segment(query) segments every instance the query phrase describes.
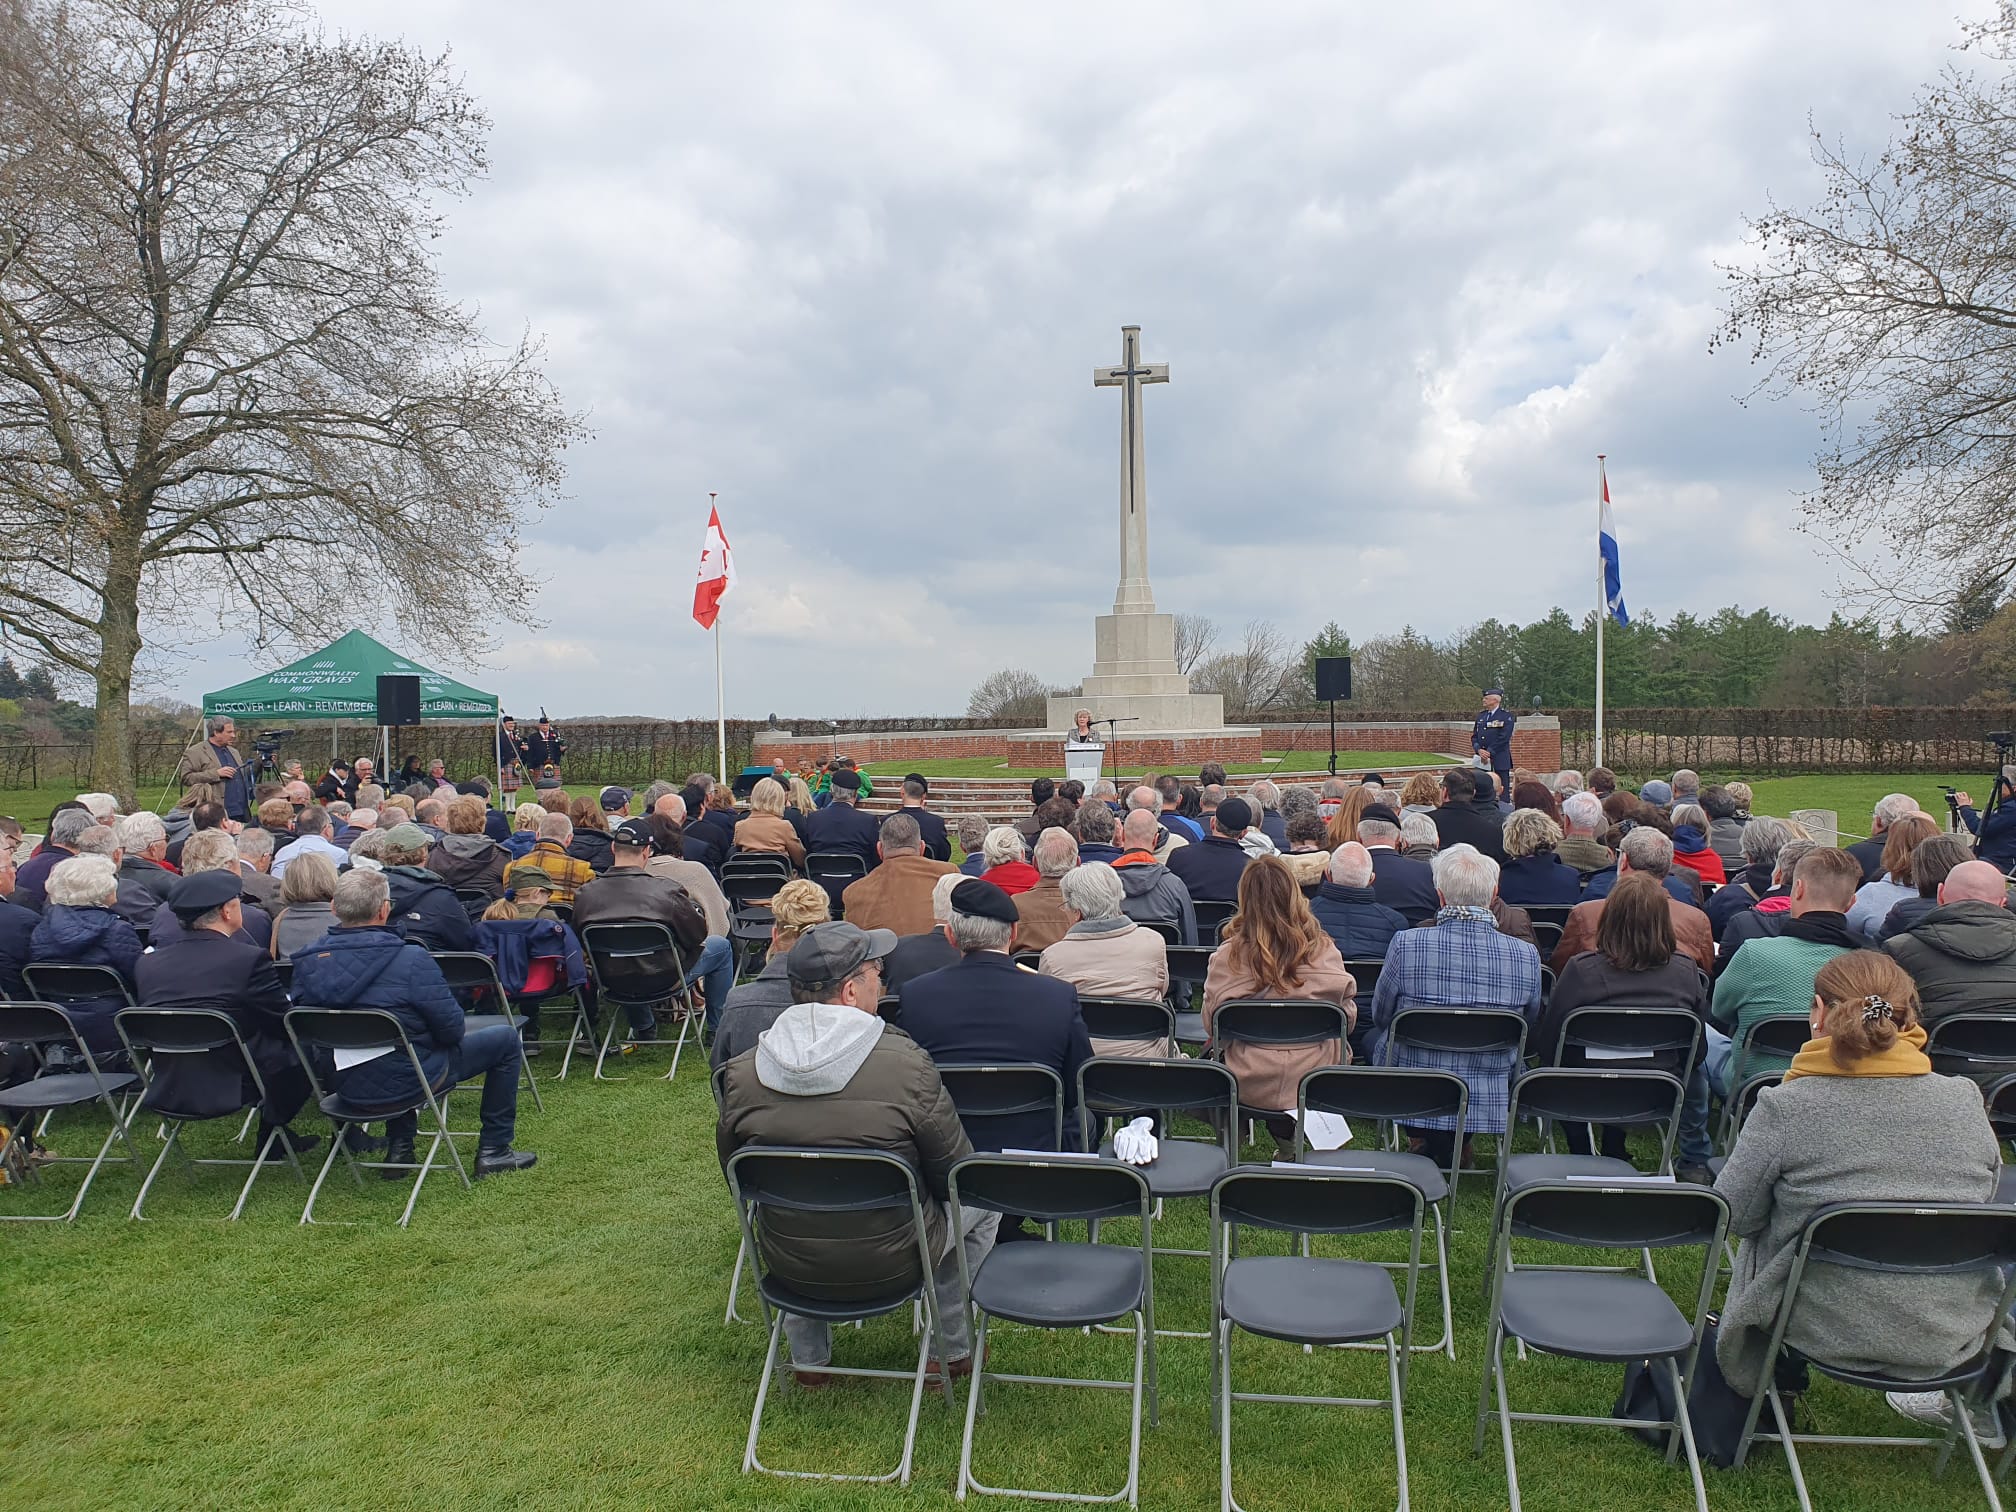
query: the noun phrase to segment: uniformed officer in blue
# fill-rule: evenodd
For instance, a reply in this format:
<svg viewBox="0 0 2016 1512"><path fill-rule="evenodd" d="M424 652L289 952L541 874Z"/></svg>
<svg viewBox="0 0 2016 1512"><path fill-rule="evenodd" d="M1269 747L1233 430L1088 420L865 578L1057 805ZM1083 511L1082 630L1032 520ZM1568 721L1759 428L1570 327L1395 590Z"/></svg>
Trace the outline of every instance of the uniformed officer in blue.
<svg viewBox="0 0 2016 1512"><path fill-rule="evenodd" d="M1512 760L1512 739L1517 717L1502 705L1503 689L1493 687L1484 693L1484 709L1474 722L1472 742L1475 754L1484 760L1497 777L1503 799L1510 800Z"/></svg>

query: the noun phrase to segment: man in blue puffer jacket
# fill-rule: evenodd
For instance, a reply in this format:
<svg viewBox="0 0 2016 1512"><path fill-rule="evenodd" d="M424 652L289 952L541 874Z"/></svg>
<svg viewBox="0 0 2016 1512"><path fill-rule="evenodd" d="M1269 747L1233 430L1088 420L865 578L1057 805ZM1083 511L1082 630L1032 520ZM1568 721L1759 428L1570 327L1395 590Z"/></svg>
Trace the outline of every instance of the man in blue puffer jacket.
<svg viewBox="0 0 2016 1512"><path fill-rule="evenodd" d="M1409 926L1405 915L1377 902L1373 889L1374 862L1367 848L1355 840L1336 847L1325 879L1310 906L1316 919L1346 960L1384 959L1392 937Z"/></svg>
<svg viewBox="0 0 2016 1512"><path fill-rule="evenodd" d="M414 1048L430 1086L440 1092L483 1072L477 1177L530 1167L537 1156L512 1149L520 1062L520 1039L509 1023L468 1032L462 1011L437 964L422 946L405 941L390 926L390 890L382 872L352 869L339 879L331 908L337 924L320 942L294 953L293 1001L322 1007L385 1009L397 1018ZM344 1098L363 1106L396 1105L417 1095L410 1061L393 1050L338 1071L338 1083ZM407 1113L387 1118L388 1162L413 1164L417 1114ZM386 1179L402 1179L406 1172L392 1169Z"/></svg>

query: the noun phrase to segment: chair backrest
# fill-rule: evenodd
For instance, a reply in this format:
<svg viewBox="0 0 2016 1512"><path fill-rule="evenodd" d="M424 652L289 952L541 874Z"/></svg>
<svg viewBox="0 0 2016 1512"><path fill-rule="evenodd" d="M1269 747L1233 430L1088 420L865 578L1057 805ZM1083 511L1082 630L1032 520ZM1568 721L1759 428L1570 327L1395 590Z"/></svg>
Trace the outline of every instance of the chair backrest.
<svg viewBox="0 0 2016 1512"><path fill-rule="evenodd" d="M1711 1257L1703 1291L1712 1282L1714 1265L1728 1221L1728 1204L1714 1189L1686 1183L1640 1183L1564 1182L1539 1183L1513 1189L1506 1198L1502 1222L1507 1232L1536 1240L1588 1248L1633 1249L1703 1246ZM1500 1264L1509 1252L1501 1245Z"/></svg>
<svg viewBox="0 0 2016 1512"><path fill-rule="evenodd" d="M885 993L878 1000L878 1015L888 1024L900 1026L901 1018L901 994Z"/></svg>
<svg viewBox="0 0 2016 1512"><path fill-rule="evenodd" d="M1370 1005L1385 964L1382 958L1347 958L1344 963L1357 985L1357 1000L1362 1005Z"/></svg>
<svg viewBox="0 0 2016 1512"><path fill-rule="evenodd" d="M2016 1210L1981 1204L1880 1203L1831 1205L1809 1221L1799 1244L1805 1257L1861 1270L1900 1274L1926 1275L2002 1269L2016 1264Z"/></svg>
<svg viewBox="0 0 2016 1512"><path fill-rule="evenodd" d="M1040 968L1041 955L1040 951L1024 949L1012 952L1012 960L1015 965L1031 971L1036 971Z"/></svg>
<svg viewBox="0 0 2016 1512"><path fill-rule="evenodd" d="M283 991L291 995L295 966L291 957L281 956L274 959L273 965Z"/></svg>
<svg viewBox="0 0 2016 1512"><path fill-rule="evenodd" d="M0 1043L15 1042L40 1045L59 1044L81 1047L82 1043L68 1014L60 1004L40 1001L0 1001Z"/></svg>
<svg viewBox="0 0 2016 1512"><path fill-rule="evenodd" d="M1212 1190L1212 1220L1279 1231L1338 1235L1406 1230L1420 1225L1425 1208L1419 1188L1401 1178L1385 1172L1347 1170L1326 1166L1305 1166L1294 1169L1241 1167L1219 1177Z"/></svg>
<svg viewBox="0 0 2016 1512"><path fill-rule="evenodd" d="M1985 1089L1984 1098L1987 1113L1999 1138L2006 1140L2016 1136L2016 1074L2001 1078Z"/></svg>
<svg viewBox="0 0 2016 1512"><path fill-rule="evenodd" d="M1082 1158L1046 1159L1039 1157L981 1154L964 1157L951 1168L948 1180L955 1201L964 1206L1024 1216L1041 1223L1139 1217L1143 1223L1144 1240L1150 1220L1150 1197L1147 1181L1136 1168L1114 1161Z"/></svg>
<svg viewBox="0 0 2016 1512"><path fill-rule="evenodd" d="M1174 1034L1174 1015L1164 1001L1080 996L1079 1003L1088 1034L1093 1039L1169 1044Z"/></svg>
<svg viewBox="0 0 2016 1512"><path fill-rule="evenodd" d="M1725 1123L1731 1142L1740 1130L1743 1123L1754 1110L1762 1091L1781 1084L1784 1078L1783 1070L1774 1070L1755 1074L1747 1078L1725 1102Z"/></svg>
<svg viewBox="0 0 2016 1512"><path fill-rule="evenodd" d="M792 876L788 857L780 853L766 852L738 851L731 855L721 864L720 877L725 892L731 879L758 882L767 882L773 887L780 886Z"/></svg>
<svg viewBox="0 0 2016 1512"><path fill-rule="evenodd" d="M465 908L479 914L496 900L495 896L482 888L455 888L454 893L457 899Z"/></svg>
<svg viewBox="0 0 2016 1512"><path fill-rule="evenodd" d="M1181 929L1176 923L1162 920L1137 921L1139 926L1157 934L1170 946L1181 945Z"/></svg>
<svg viewBox="0 0 2016 1512"><path fill-rule="evenodd" d="M822 851L809 853L806 859L806 876L816 880L833 880L866 877L868 869L865 859L853 852Z"/></svg>
<svg viewBox="0 0 2016 1512"><path fill-rule="evenodd" d="M1674 1007L1635 1007L1624 1005L1596 1005L1572 1010L1566 1017L1554 1053L1555 1064L1560 1064L1568 1048L1611 1051L1647 1056L1662 1053L1684 1055L1690 1068L1702 1038L1702 1021L1690 1010Z"/></svg>
<svg viewBox="0 0 2016 1512"><path fill-rule="evenodd" d="M918 1202L915 1175L901 1158L882 1151L839 1148L794 1148L747 1146L730 1156L725 1176L738 1200L794 1211L834 1213L916 1208Z"/></svg>
<svg viewBox="0 0 2016 1512"><path fill-rule="evenodd" d="M714 1067L710 1075L710 1085L718 1113L725 1103L725 1088L729 1063L723 1061L721 1065Z"/></svg>
<svg viewBox="0 0 2016 1512"><path fill-rule="evenodd" d="M1546 924L1552 928L1557 942L1575 905L1568 904L1523 905L1537 932L1539 925Z"/></svg>
<svg viewBox="0 0 2016 1512"><path fill-rule="evenodd" d="M480 993L491 994L488 1012L504 1012L504 990L494 960L481 952L437 950L429 953L442 971L449 987L461 1000L466 992L472 997Z"/></svg>
<svg viewBox="0 0 2016 1512"><path fill-rule="evenodd" d="M1202 984L1207 978L1210 958L1216 947L1208 944L1198 945L1169 944L1166 948L1166 959L1172 985L1179 982Z"/></svg>
<svg viewBox="0 0 2016 1512"><path fill-rule="evenodd" d="M1571 1123L1592 1123L1634 1127L1676 1124L1685 1090L1679 1079L1667 1073L1648 1070L1614 1070L1591 1068L1542 1068L1518 1074L1511 1083L1509 1120L1516 1122L1521 1117Z"/></svg>
<svg viewBox="0 0 2016 1512"><path fill-rule="evenodd" d="M399 1019L387 1010L374 1008L351 1008L337 1009L312 1006L298 1006L285 1013L285 1024L296 1041L330 1049L360 1049L411 1048Z"/></svg>
<svg viewBox="0 0 2016 1512"><path fill-rule="evenodd" d="M1939 1019L1928 1027L1926 1051L1938 1073L1985 1079L2000 1078L2016 1071L2016 1013L1980 1011L1959 1013Z"/></svg>
<svg viewBox="0 0 2016 1512"><path fill-rule="evenodd" d="M579 932L583 948L596 963L599 975L603 963L617 961L648 961L655 957L664 957L662 969L669 971L679 969L677 946L669 926L659 921L610 921L584 925Z"/></svg>
<svg viewBox="0 0 2016 1512"><path fill-rule="evenodd" d="M1415 1049L1461 1053L1508 1051L1523 1056L1528 1025L1524 1014L1515 1009L1491 1007L1420 1006L1398 1010L1389 1022L1386 1046L1388 1052L1402 1045Z"/></svg>
<svg viewBox="0 0 2016 1512"><path fill-rule="evenodd" d="M1053 1117L1053 1144L1061 1148L1065 1091L1060 1075L1048 1066L1025 1063L942 1064L936 1069L963 1123L1049 1111Z"/></svg>
<svg viewBox="0 0 2016 1512"><path fill-rule="evenodd" d="M1304 1075L1298 1099L1298 1111L1320 1111L1344 1117L1414 1125L1432 1117L1455 1117L1459 1131L1468 1106L1468 1084L1456 1073L1441 1070L1350 1065L1318 1068Z"/></svg>
<svg viewBox="0 0 2016 1512"><path fill-rule="evenodd" d="M23 967L23 980L31 997L39 1001L58 1004L81 1003L116 997L131 1006L135 1002L131 989L117 970L109 965L33 961Z"/></svg>
<svg viewBox="0 0 2016 1512"><path fill-rule="evenodd" d="M1530 920L1535 939L1536 947L1543 961L1552 956L1565 930L1565 924L1536 918Z"/></svg>
<svg viewBox="0 0 2016 1512"><path fill-rule="evenodd" d="M229 1046L244 1047L236 1025L229 1015L218 1009L138 1007L119 1010L115 1016L116 1028L130 1048L171 1055L204 1052Z"/></svg>
<svg viewBox="0 0 2016 1512"><path fill-rule="evenodd" d="M1077 1102L1081 1115L1081 1130L1088 1149L1093 1147L1095 1126L1099 1118L1165 1112L1213 1113L1218 1116L1220 1133L1231 1155L1237 1123L1237 1081L1230 1071L1218 1062L1181 1057L1150 1059L1119 1057L1095 1057L1080 1064L1077 1077Z"/></svg>
<svg viewBox="0 0 2016 1512"><path fill-rule="evenodd" d="M768 870L755 874L724 874L720 884L724 897L733 912L761 913L767 918L770 913L769 905L785 880Z"/></svg>
<svg viewBox="0 0 2016 1512"><path fill-rule="evenodd" d="M1222 1003L1214 1016L1212 1030L1214 1039L1222 1043L1238 1042L1266 1046L1315 1045L1345 1038L1347 1025L1343 1008L1327 1001L1292 999L1243 999Z"/></svg>
<svg viewBox="0 0 2016 1512"><path fill-rule="evenodd" d="M1738 1065L1747 1064L1747 1055L1760 1054L1789 1058L1795 1055L1811 1037L1810 1017L1804 1013L1767 1014L1746 1026L1736 1057Z"/></svg>

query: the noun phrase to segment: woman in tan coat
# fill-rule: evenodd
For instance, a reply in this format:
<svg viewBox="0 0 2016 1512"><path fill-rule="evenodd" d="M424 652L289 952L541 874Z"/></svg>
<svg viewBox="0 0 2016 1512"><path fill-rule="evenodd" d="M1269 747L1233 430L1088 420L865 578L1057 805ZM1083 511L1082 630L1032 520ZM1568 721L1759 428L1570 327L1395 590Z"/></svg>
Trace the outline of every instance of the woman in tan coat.
<svg viewBox="0 0 2016 1512"><path fill-rule="evenodd" d="M1040 973L1073 983L1082 997L1131 999L1158 1002L1165 997L1168 985L1166 943L1158 932L1142 927L1123 913L1125 889L1116 871L1106 862L1089 862L1067 871L1060 880L1064 911L1073 921L1066 934L1041 952ZM1094 1054L1152 1058L1175 1053L1172 1044L1092 1039Z"/></svg>
<svg viewBox="0 0 2016 1512"><path fill-rule="evenodd" d="M1202 1015L1207 1034L1212 1031L1218 1009L1227 1002L1256 998L1322 1000L1342 1007L1347 1031L1355 1020L1357 987L1335 944L1319 925L1287 866L1276 856L1250 860L1239 881L1237 912L1225 927L1223 942L1209 959ZM1293 1110L1302 1078L1309 1070L1342 1062L1349 1054L1344 1043L1332 1041L1320 1045L1275 1047L1235 1044L1222 1047L1222 1059L1238 1080L1241 1103L1253 1108ZM1293 1118L1285 1117L1267 1120L1277 1140L1293 1141Z"/></svg>
<svg viewBox="0 0 2016 1512"><path fill-rule="evenodd" d="M784 787L772 778L765 778L756 783L750 795L750 813L735 824L734 845L738 851L785 854L794 868L803 866L806 852L795 829L784 816L786 805Z"/></svg>

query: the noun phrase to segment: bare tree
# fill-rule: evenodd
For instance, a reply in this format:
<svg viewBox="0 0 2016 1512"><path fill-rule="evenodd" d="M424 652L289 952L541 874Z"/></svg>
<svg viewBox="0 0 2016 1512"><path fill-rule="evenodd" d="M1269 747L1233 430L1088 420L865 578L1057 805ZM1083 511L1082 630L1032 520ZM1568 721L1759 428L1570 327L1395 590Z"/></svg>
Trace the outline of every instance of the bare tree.
<svg viewBox="0 0 2016 1512"><path fill-rule="evenodd" d="M1052 689L1035 674L1019 669L1004 669L991 674L980 683L969 697L968 717L987 720L1003 727L1042 725L1047 713L1046 700Z"/></svg>
<svg viewBox="0 0 2016 1512"><path fill-rule="evenodd" d="M144 627L237 625L258 641L320 637L381 614L432 651L472 649L494 604L513 604L533 587L517 566L517 522L526 507L550 503L562 475L558 454L581 433L542 375L536 345L492 348L469 311L444 299L428 246L444 229L432 200L461 193L483 170L487 120L440 59L392 43L326 38L277 0L14 0L0 15L0 636L96 687L95 788L132 793L129 704Z"/></svg>
<svg viewBox="0 0 2016 1512"><path fill-rule="evenodd" d="M1756 392L1805 394L1823 421L1817 488L1805 500L1806 528L1857 564L1866 583L1861 595L1930 611L1951 599L1953 573L1924 571L1925 553L1966 564L1965 575L2000 583L2016 569L2016 300L2016 79L2007 67L1977 74L1950 67L1916 99L1889 145L1871 161L1814 135L1813 153L1827 187L1810 211L1771 205L1751 226L1756 255L1732 270L1726 320L1715 345L1745 344L1766 372ZM1969 30L1968 45L2005 65L2016 58L2016 2L2002 0L1997 18Z"/></svg>
<svg viewBox="0 0 2016 1512"><path fill-rule="evenodd" d="M1239 647L1206 660L1193 677L1193 685L1198 692L1222 695L1229 715L1247 717L1285 702L1287 679L1294 665L1289 639L1271 621L1249 620Z"/></svg>
<svg viewBox="0 0 2016 1512"><path fill-rule="evenodd" d="M1173 616L1175 637L1175 659L1178 671L1187 676L1193 673L1197 667L1210 653L1216 642L1218 632L1214 621L1207 616L1193 613L1179 613Z"/></svg>

